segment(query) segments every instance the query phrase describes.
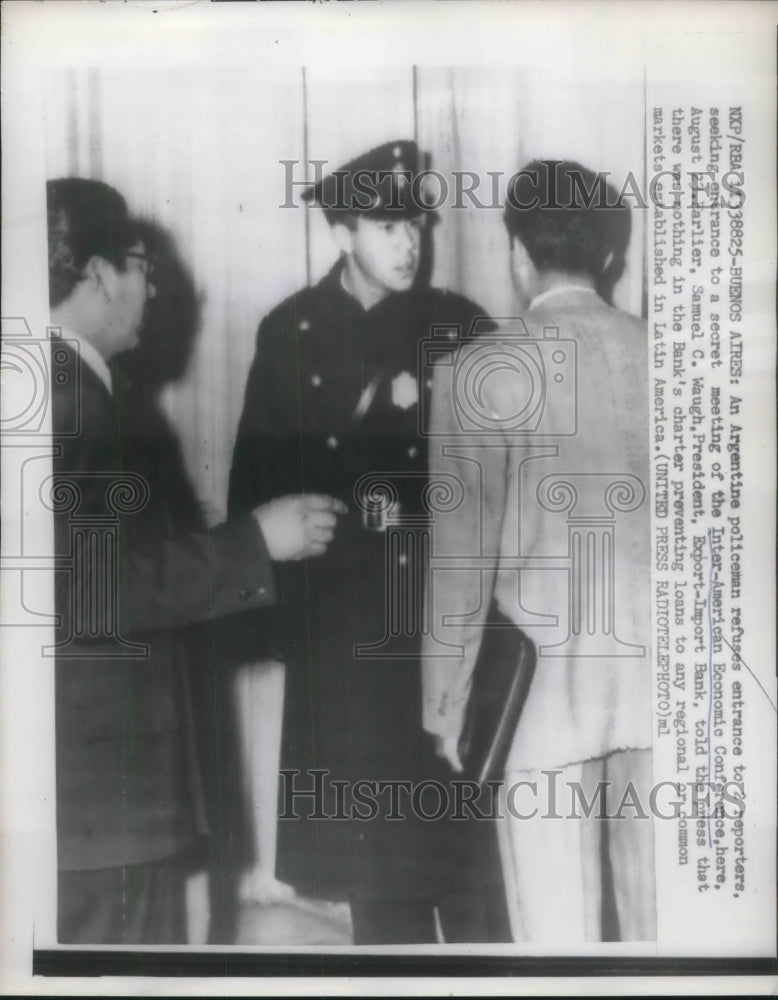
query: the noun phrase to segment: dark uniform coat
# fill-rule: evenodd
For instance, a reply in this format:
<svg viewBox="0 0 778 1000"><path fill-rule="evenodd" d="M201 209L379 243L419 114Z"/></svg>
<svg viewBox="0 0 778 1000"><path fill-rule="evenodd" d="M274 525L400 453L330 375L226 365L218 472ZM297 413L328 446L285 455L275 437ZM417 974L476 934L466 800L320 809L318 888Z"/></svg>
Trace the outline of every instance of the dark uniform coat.
<svg viewBox="0 0 778 1000"><path fill-rule="evenodd" d="M280 808L289 812L287 790L313 788L311 769L326 769L325 791L330 780L359 781L446 779L451 777L422 728L419 660L425 548L429 521L427 438L419 429L429 401L432 373L419 368L420 346L435 324L466 332L481 313L475 304L460 296L427 287L392 294L367 311L342 288L339 264L317 285L300 291L271 312L260 325L231 471L230 510L243 512L258 502L290 492L313 491L340 497L350 508L337 527L335 540L323 558L278 568L279 606L252 627L264 637L254 652L276 655L288 664L281 768L304 772L281 782ZM406 820L389 820L389 799L378 797L379 815L374 819L280 819L277 875L306 893L327 898L349 897L411 899L500 880L490 824L413 820L409 795L400 792L399 807ZM293 799L293 811L308 816L313 800ZM324 811L331 817L338 807L334 794L325 794ZM431 815L439 802L433 790L421 805ZM347 795L340 810L350 817L352 801Z"/></svg>
<svg viewBox="0 0 778 1000"><path fill-rule="evenodd" d="M204 827L186 670L185 626L272 602L275 594L272 566L263 537L251 515L209 531L186 529L193 521L190 498L173 485L163 466L137 436L130 447L125 399L119 385L113 398L96 374L64 343L53 348L59 377L52 383L54 456L52 493L56 552L68 565L57 575L56 606L62 622L57 632L56 717L58 865L61 870L101 869L162 860L183 851Z"/></svg>

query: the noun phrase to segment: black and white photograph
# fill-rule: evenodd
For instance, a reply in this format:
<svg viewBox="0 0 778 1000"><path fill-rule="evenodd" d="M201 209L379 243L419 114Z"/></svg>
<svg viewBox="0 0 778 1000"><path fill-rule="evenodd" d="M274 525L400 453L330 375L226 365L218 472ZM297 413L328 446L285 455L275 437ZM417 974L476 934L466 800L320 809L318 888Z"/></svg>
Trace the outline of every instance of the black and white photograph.
<svg viewBox="0 0 778 1000"><path fill-rule="evenodd" d="M685 976L687 989L769 991L776 971L775 368L775 6L715 4L508 3L433 4L4 3L2 605L0 862L9 990L89 993L142 976L172 992L197 980L203 993L264 991L274 981L315 992L343 977L425 977L396 988L433 994L447 975L505 993L560 975L559 992L638 990L638 976Z"/></svg>

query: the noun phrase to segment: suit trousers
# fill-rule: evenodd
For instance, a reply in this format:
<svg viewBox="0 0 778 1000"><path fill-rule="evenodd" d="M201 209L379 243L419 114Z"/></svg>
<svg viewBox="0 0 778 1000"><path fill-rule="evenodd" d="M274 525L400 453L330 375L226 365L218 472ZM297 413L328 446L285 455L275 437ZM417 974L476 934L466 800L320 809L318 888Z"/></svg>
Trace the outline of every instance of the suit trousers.
<svg viewBox="0 0 778 1000"><path fill-rule="evenodd" d="M95 870L67 870L58 872L58 941L63 944L103 944L128 945L187 944L185 885L189 868L182 855L161 861Z"/></svg>
<svg viewBox="0 0 778 1000"><path fill-rule="evenodd" d="M508 901L516 941L571 944L615 938L622 941L656 940L655 878L653 844L653 819L649 810L652 769L651 750L628 750L578 764L541 771L517 771L506 774L501 812L506 818L499 826ZM596 805L587 818L582 798ZM611 932L604 935L604 924L611 923Z"/></svg>

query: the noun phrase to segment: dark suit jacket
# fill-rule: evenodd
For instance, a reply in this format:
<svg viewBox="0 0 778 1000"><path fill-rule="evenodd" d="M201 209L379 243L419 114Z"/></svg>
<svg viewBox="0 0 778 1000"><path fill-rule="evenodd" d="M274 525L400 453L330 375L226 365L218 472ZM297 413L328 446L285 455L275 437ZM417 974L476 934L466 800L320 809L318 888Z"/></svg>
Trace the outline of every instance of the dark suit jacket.
<svg viewBox="0 0 778 1000"><path fill-rule="evenodd" d="M91 869L152 861L172 855L189 845L203 822L185 662L185 627L248 607L262 607L275 599L270 556L254 519L249 514L211 530L182 530L178 504L155 461L142 462L142 449L128 447L126 400L119 386L113 399L97 376L66 344L60 345L68 357L56 367L62 380L52 383L52 413L55 450L52 495L57 556L64 560L56 581L57 630L56 711L58 860L60 869Z"/></svg>

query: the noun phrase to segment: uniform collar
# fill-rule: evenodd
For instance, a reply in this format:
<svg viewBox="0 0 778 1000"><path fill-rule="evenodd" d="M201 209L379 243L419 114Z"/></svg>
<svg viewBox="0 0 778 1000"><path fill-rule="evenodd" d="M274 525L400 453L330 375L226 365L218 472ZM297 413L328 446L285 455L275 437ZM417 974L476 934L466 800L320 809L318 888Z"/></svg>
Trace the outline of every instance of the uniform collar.
<svg viewBox="0 0 778 1000"><path fill-rule="evenodd" d="M367 316L380 315L382 311L393 303L400 301L409 294L411 290L400 292L391 292L368 309L364 308L360 301L345 288L342 281L345 264L343 260L338 260L331 270L322 280L322 285L327 285L341 303L361 315Z"/></svg>

